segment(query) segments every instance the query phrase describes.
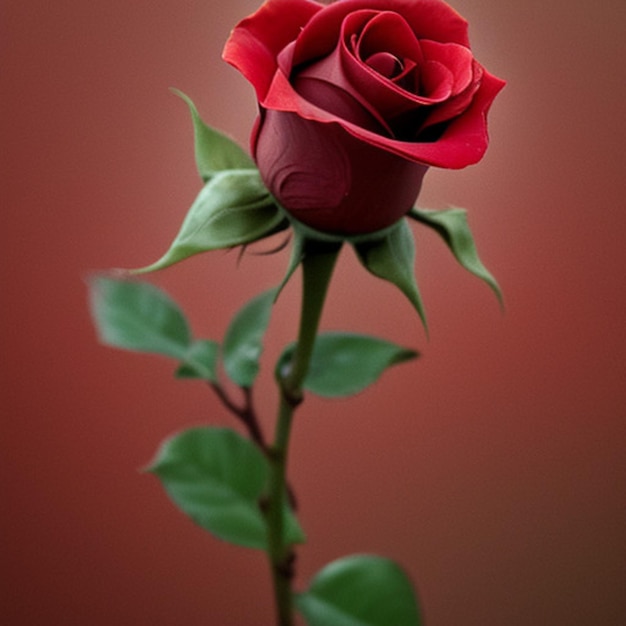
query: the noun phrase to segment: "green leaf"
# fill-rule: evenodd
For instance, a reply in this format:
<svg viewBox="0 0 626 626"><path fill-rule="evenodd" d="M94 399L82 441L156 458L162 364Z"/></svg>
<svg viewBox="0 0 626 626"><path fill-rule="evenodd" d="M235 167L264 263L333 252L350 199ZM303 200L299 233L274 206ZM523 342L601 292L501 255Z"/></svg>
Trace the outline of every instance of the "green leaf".
<svg viewBox="0 0 626 626"><path fill-rule="evenodd" d="M237 169L248 169L256 167L253 160L237 143L222 133L204 123L200 117L194 104L188 96L175 88L171 90L188 104L191 114L194 128L195 144L195 155L198 172L205 182L222 170Z"/></svg>
<svg viewBox="0 0 626 626"><path fill-rule="evenodd" d="M258 448L232 430L224 428L194 428L177 435L163 443L154 462L148 469L159 477L167 493L177 506L199 525L225 541L253 548L266 549L266 524L258 503L269 475L267 462Z"/></svg>
<svg viewBox="0 0 626 626"><path fill-rule="evenodd" d="M407 576L397 564L385 558L367 555L356 555L340 559L329 564L316 575L307 591L296 596L296 606L305 618L309 626L418 626L422 623L415 595L410 581Z"/></svg>
<svg viewBox="0 0 626 626"><path fill-rule="evenodd" d="M415 278L414 268L415 262L415 245L413 235L407 221L403 219L398 222L396 227L388 231L381 238L352 243L361 263L370 273L395 285L406 295L416 310L426 330L427 324L424 308Z"/></svg>
<svg viewBox="0 0 626 626"><path fill-rule="evenodd" d="M359 393L378 380L384 371L391 366L417 357L418 353L382 339L359 334L336 332L328 332L317 335L308 373L304 382L304 389L325 397L342 397ZM286 370L292 357L295 345L291 344L282 354L277 365L277 374Z"/></svg>
<svg viewBox="0 0 626 626"><path fill-rule="evenodd" d="M479 259L474 240L467 221L465 209L455 208L444 210L429 210L413 208L408 216L434 229L444 240L460 264L467 270L485 282L493 291L502 306L503 302L502 293L496 280Z"/></svg>
<svg viewBox="0 0 626 626"><path fill-rule="evenodd" d="M267 550L267 530L266 521L259 504L264 494L269 476L269 467L266 459L258 448L250 441L230 429L200 427L187 430L163 442L154 461L147 470L157 475L166 491L177 507L199 525L219 538L229 542L251 548ZM286 530L287 543L302 543L304 535L294 515L286 506L285 510Z"/></svg>
<svg viewBox="0 0 626 626"><path fill-rule="evenodd" d="M188 350L184 360L176 372L176 376L180 378L197 378L213 382L217 382L217 364L219 353L219 346L217 342L209 340L195 340Z"/></svg>
<svg viewBox="0 0 626 626"><path fill-rule="evenodd" d="M241 387L251 387L259 371L259 361L262 351L262 341L269 322L272 305L276 294L277 289L273 288L264 292L250 301L239 310L229 325L223 342L222 357L225 370L231 380Z"/></svg>
<svg viewBox="0 0 626 626"><path fill-rule="evenodd" d="M225 170L215 175L203 188L189 210L178 234L166 254L153 264L134 271L134 273L145 273L165 268L196 254L213 250L247 244L286 228L285 219L262 182L258 171L254 169Z"/></svg>
<svg viewBox="0 0 626 626"><path fill-rule="evenodd" d="M183 360L186 356L191 342L191 334L186 318L176 303L165 293L153 285L143 282L123 280L98 275L90 281L91 312L101 341L108 345L135 351L161 354Z"/></svg>

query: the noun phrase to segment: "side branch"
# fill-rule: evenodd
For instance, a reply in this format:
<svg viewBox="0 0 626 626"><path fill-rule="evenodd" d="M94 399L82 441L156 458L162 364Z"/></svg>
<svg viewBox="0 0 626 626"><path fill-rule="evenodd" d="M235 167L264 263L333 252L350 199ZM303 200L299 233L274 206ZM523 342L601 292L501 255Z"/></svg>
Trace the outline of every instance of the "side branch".
<svg viewBox="0 0 626 626"><path fill-rule="evenodd" d="M266 455L269 454L270 449L259 423L255 408L253 402L252 387L243 387L244 402L243 406L237 405L228 395L219 383L211 382L209 384L223 405L241 421L246 428L251 439Z"/></svg>

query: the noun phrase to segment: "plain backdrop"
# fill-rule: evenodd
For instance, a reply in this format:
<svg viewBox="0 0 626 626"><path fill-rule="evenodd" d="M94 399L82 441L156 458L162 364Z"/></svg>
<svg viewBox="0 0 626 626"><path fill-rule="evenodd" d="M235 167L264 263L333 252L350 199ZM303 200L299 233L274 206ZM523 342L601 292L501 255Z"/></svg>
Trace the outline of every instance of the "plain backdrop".
<svg viewBox="0 0 626 626"><path fill-rule="evenodd" d="M391 369L376 386L354 399L331 402L310 397L296 419L290 468L309 542L300 552L298 588L329 560L354 552L374 552L400 560L418 586L427 626L620 626L626 623L626 486L625 293L626 230L625 181L625 2L457 0L453 4L470 22L474 54L492 72L509 80L490 116L491 146L483 163L459 172L429 171L419 205L423 207L466 206L482 258L501 283L507 308L503 315L488 288L459 267L434 233L415 227L418 246L417 272L431 326L428 340L403 295L362 271L349 250L342 256L323 321L323 327L371 332L422 351L421 360ZM231 27L258 7L256 0L162 0L146 3L111 0L3 0L0 4L1 314L2 349L0 622L9 626L271 625L273 612L263 555L217 541L173 508L155 478L141 473L163 438L189 425L235 423L202 383L173 381L171 362L100 347L89 319L84 279L94 269L144 266L164 252L201 185L194 168L191 125L185 105L167 90L175 86L192 96L205 119L246 145L256 109L252 88L219 57ZM152 277L186 308L196 335L220 339L233 312L249 298L282 279L287 251L269 257L215 252ZM270 326L257 401L267 430L272 426L276 400L271 378L272 362L294 334L300 285L296 276L279 301Z"/></svg>

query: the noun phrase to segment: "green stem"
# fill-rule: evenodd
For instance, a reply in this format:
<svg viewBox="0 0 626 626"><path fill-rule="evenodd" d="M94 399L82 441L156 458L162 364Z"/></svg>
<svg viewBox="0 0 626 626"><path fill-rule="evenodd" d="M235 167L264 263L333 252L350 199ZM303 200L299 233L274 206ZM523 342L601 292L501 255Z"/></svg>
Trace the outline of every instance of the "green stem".
<svg viewBox="0 0 626 626"><path fill-rule="evenodd" d="M281 394L275 436L270 456L271 471L269 500L267 512L269 535L269 557L272 571L278 626L293 626L293 595L291 587L294 571L295 555L291 545L284 540L284 516L288 447L293 416L296 408L302 401L302 387L308 370L325 298L339 250L341 245L307 241L304 248L303 270L302 306L298 339L288 371L278 373Z"/></svg>

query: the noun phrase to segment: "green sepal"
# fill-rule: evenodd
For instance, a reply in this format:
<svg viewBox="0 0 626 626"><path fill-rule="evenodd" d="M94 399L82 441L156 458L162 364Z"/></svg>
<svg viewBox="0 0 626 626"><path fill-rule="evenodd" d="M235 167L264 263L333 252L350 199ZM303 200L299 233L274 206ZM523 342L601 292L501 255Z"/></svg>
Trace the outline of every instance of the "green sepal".
<svg viewBox="0 0 626 626"><path fill-rule="evenodd" d="M96 276L89 281L91 312L101 342L110 346L140 352L160 354L184 361L192 342L191 332L187 320L178 305L163 291L148 283L121 279L105 276Z"/></svg>
<svg viewBox="0 0 626 626"><path fill-rule="evenodd" d="M409 225L406 220L402 219L392 228L381 233L380 237L354 241L352 245L361 263L370 273L395 285L404 293L416 310L427 332L428 330L425 311L416 281L414 268L416 255L414 238Z"/></svg>
<svg viewBox="0 0 626 626"><path fill-rule="evenodd" d="M319 334L316 338L308 372L303 385L304 389L322 397L343 397L359 393L377 381L385 370L392 366L419 357L416 351L399 346L391 342L378 338L360 334L340 332L327 332ZM296 344L290 344L283 352L277 364L276 375L280 381L291 361Z"/></svg>
<svg viewBox="0 0 626 626"><path fill-rule="evenodd" d="M176 237L167 252L156 262L146 267L132 271L136 274L149 272L163 269L196 254L218 249L228 248L251 243L288 227L285 219L261 180L258 169L238 169L219 172L205 185L190 208Z"/></svg>
<svg viewBox="0 0 626 626"><path fill-rule="evenodd" d="M195 158L198 171L202 179L206 182L220 171L232 169L251 169L255 167L254 161L237 143L219 131L209 126L203 122L192 100L182 92L176 89L170 90L185 101L189 107L194 128L195 150Z"/></svg>
<svg viewBox="0 0 626 626"><path fill-rule="evenodd" d="M444 240L460 264L467 270L485 282L495 294L501 306L503 306L503 295L496 280L479 259L474 239L468 224L465 210L460 208L453 208L445 210L430 210L413 208L408 215L415 220L435 230Z"/></svg>
<svg viewBox="0 0 626 626"><path fill-rule="evenodd" d="M304 258L304 254L306 239L297 228L293 228L293 240L289 263L284 277L276 291L275 300L276 300Z"/></svg>
<svg viewBox="0 0 626 626"><path fill-rule="evenodd" d="M179 509L200 526L222 540L249 548L268 550L267 525L261 506L269 476L269 464L260 450L249 440L228 428L199 427L187 430L168 439L162 443L154 461L147 469L159 478L166 492ZM286 511L286 543L302 543L304 535L295 517L290 511Z"/></svg>
<svg viewBox="0 0 626 626"><path fill-rule="evenodd" d="M284 287L307 255L313 253L321 247L328 249L336 248L338 251L346 240L346 238L325 233L314 230L291 217L285 214L292 231L293 241L290 258L286 273L282 281L277 290L276 299Z"/></svg>
<svg viewBox="0 0 626 626"><path fill-rule="evenodd" d="M313 579L307 591L296 595L296 607L304 617L309 626L418 626L422 623L416 597L408 576L397 564L388 559L371 555L354 555L337 560L324 567Z"/></svg>
<svg viewBox="0 0 626 626"><path fill-rule="evenodd" d="M190 345L183 362L176 371L176 377L181 378L189 378L206 380L213 383L218 383L217 369L217 365L219 354L219 344L211 340L196 340Z"/></svg>
<svg viewBox="0 0 626 626"><path fill-rule="evenodd" d="M236 313L227 329L222 348L222 359L225 371L231 380L241 387L251 387L259 371L259 362L263 347L262 341L270 319L271 309L275 299L276 289L272 288L257 296L248 302Z"/></svg>

